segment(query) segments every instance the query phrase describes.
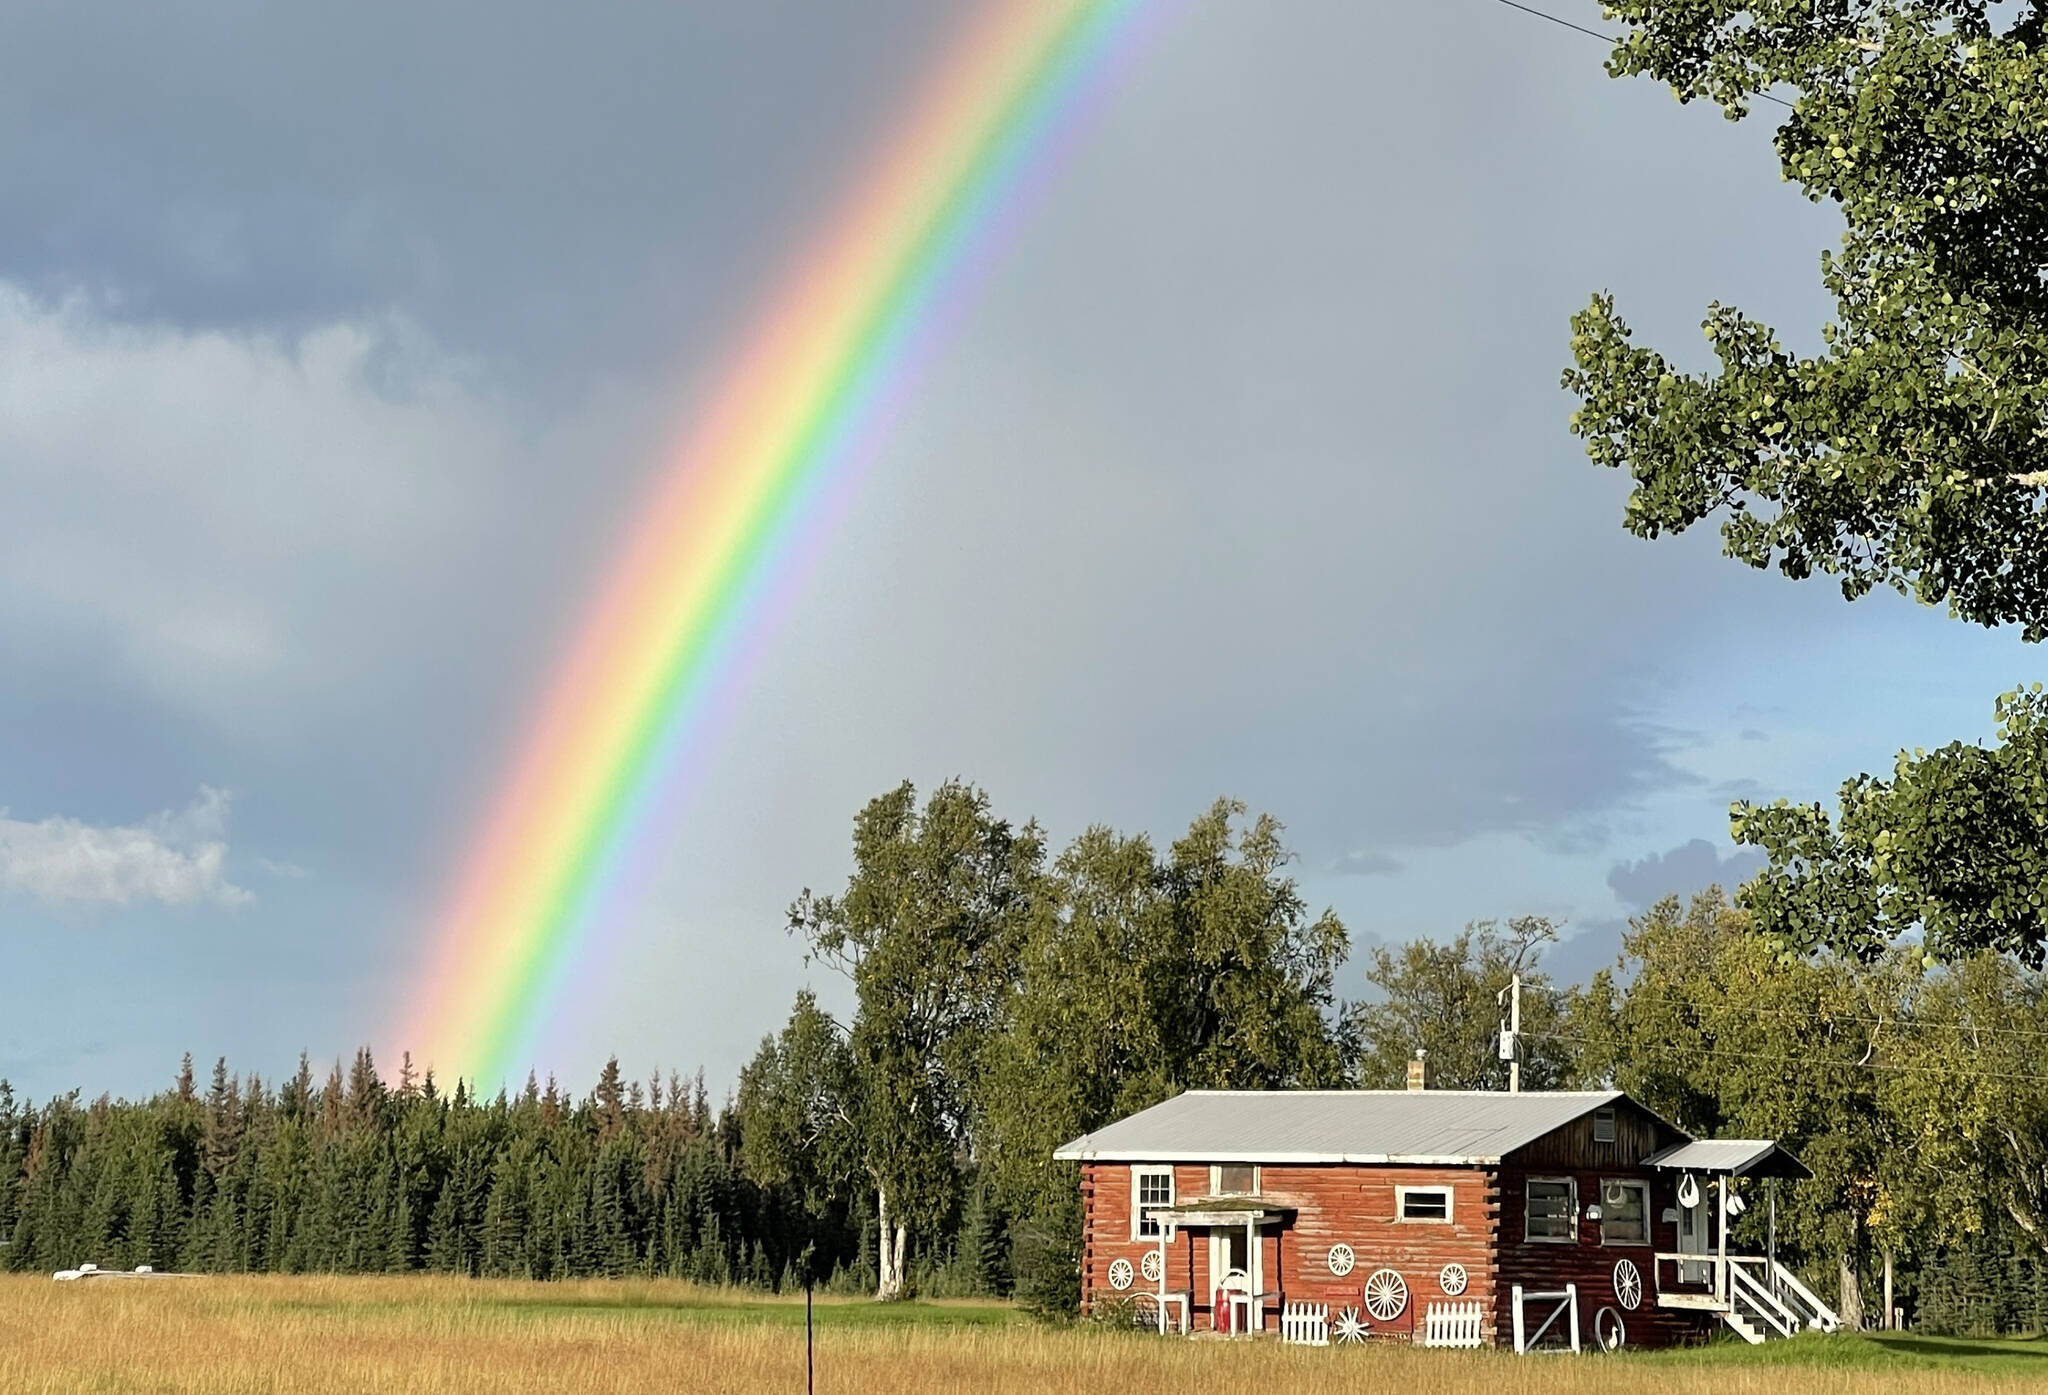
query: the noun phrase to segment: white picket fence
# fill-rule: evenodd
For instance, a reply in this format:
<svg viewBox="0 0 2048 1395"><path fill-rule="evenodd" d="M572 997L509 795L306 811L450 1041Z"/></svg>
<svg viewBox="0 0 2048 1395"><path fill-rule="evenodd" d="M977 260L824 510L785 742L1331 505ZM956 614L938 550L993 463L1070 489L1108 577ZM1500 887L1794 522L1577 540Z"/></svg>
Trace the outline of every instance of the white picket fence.
<svg viewBox="0 0 2048 1395"><path fill-rule="evenodd" d="M1289 1302L1284 1305L1281 1317L1281 1336L1284 1343L1320 1346L1329 1346L1329 1308L1327 1304Z"/></svg>
<svg viewBox="0 0 2048 1395"><path fill-rule="evenodd" d="M1427 1347L1478 1348L1484 1345L1483 1331L1482 1302L1475 1301L1432 1303L1427 1307L1422 1335L1422 1344Z"/></svg>

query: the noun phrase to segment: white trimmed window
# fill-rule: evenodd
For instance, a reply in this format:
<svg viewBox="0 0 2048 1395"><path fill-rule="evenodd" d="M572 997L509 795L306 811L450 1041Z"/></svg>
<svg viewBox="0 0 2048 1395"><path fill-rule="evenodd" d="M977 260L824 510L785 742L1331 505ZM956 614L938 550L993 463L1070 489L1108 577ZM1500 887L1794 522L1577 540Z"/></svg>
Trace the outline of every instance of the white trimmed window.
<svg viewBox="0 0 2048 1395"><path fill-rule="evenodd" d="M1160 1224L1151 1213L1159 1209L1171 1208L1174 1203L1174 1175L1172 1167L1133 1166L1132 1171L1133 1238L1156 1238L1160 1233Z"/></svg>
<svg viewBox="0 0 2048 1395"><path fill-rule="evenodd" d="M1450 1223L1453 1218L1453 1189L1447 1186L1396 1186L1398 1220L1405 1222L1432 1223Z"/></svg>
<svg viewBox="0 0 2048 1395"><path fill-rule="evenodd" d="M1570 1243L1576 1240L1577 1201L1575 1180L1568 1178L1531 1178L1526 1181L1525 1237L1529 1242Z"/></svg>
<svg viewBox="0 0 2048 1395"><path fill-rule="evenodd" d="M1218 1196L1257 1196L1260 1190L1259 1168L1248 1164L1225 1164L1211 1167L1211 1193Z"/></svg>
<svg viewBox="0 0 2048 1395"><path fill-rule="evenodd" d="M1601 1217L1601 1241L1603 1245L1646 1245L1650 1243L1649 1225L1648 1184L1642 1181L1615 1179L1602 1179L1600 1193Z"/></svg>

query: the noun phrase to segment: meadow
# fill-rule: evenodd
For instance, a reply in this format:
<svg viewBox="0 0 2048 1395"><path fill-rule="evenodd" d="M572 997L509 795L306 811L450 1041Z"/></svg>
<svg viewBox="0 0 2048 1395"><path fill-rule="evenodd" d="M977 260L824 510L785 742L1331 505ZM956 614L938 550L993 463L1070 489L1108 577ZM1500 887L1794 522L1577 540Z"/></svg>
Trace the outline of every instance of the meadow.
<svg viewBox="0 0 2048 1395"><path fill-rule="evenodd" d="M760 1393L804 1390L803 1300L661 1282L605 1281L548 1284L431 1278L258 1277L52 1283L46 1276L0 1276L0 1390L12 1395L91 1391L210 1395L379 1391L403 1395L622 1395L661 1391ZM1407 1395L1575 1395L1635 1389L1666 1395L1831 1395L1835 1392L1969 1392L2013 1389L2048 1379L2048 1342L1856 1337L1803 1341L1757 1350L1718 1344L1699 1351L1523 1360L1493 1352L1440 1352L1393 1346L1315 1350L1259 1343L1190 1342L1090 1327L1044 1328L997 1302L900 1303L820 1298L817 1307L817 1388L822 1392L1029 1392L1033 1395L1106 1395L1110 1392L1254 1390L1312 1395L1395 1388Z"/></svg>

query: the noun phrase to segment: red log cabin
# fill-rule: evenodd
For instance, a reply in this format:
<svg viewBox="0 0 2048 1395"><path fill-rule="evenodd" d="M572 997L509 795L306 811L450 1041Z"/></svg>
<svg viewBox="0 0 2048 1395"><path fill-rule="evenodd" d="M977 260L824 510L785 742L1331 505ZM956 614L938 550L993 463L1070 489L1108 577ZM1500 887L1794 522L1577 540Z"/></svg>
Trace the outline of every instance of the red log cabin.
<svg viewBox="0 0 2048 1395"><path fill-rule="evenodd" d="M1319 1344L1384 1336L1450 1346L1570 1347L1673 1344L1701 1339L1720 1322L1754 1343L1809 1327L1832 1330L1836 1315L1775 1259L1775 1180L1810 1175L1798 1160L1771 1141L1699 1141L1620 1092L1504 1092L1404 1091L1190 1091L1065 1144L1054 1156L1079 1163L1084 1216L1082 1303L1089 1312L1113 1306L1162 1331L1280 1332L1285 1339ZM1726 1248L1728 1222L1753 1202L1769 1207L1766 1255L1735 1255Z"/></svg>

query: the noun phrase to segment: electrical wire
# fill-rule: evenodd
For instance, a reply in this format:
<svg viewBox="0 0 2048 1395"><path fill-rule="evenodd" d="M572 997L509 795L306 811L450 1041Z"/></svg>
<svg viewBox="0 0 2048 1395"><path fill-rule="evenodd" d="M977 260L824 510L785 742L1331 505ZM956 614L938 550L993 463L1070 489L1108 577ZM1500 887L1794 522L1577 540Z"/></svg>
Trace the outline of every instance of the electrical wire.
<svg viewBox="0 0 2048 1395"><path fill-rule="evenodd" d="M1571 21L1515 0L1497 0L1501 4L1510 8L1606 43L1617 45L1623 42L1621 37L1604 34ZM1766 92L1757 92L1756 96L1791 110L1796 109L1794 103Z"/></svg>
<svg viewBox="0 0 2048 1395"><path fill-rule="evenodd" d="M1949 1032L1995 1038L2048 1039L2048 1030L1915 1020L1911 1016L1888 1017L1839 1014L1788 1007L1743 1005L1738 1010L1744 1016L1761 1016L1826 1025L1852 1025ZM1638 988L1618 990L1617 1003L1644 1001L1694 1007L1700 1006L1701 1000L1697 994L1658 993Z"/></svg>
<svg viewBox="0 0 2048 1395"><path fill-rule="evenodd" d="M1888 1062L1832 1060L1805 1055L1757 1052L1714 1046L1690 1046L1629 1041L1614 1037L1588 1036L1579 1034L1525 1030L1521 1035L1526 1038L1559 1041L1582 1045L1625 1047L1632 1052L1650 1052L1682 1056L1716 1056L1736 1060L1760 1061L1818 1069L1863 1070L1932 1076L1945 1079L2004 1080L2043 1084L2044 1078L2041 1072L1992 1072L1965 1066L1922 1065Z"/></svg>

